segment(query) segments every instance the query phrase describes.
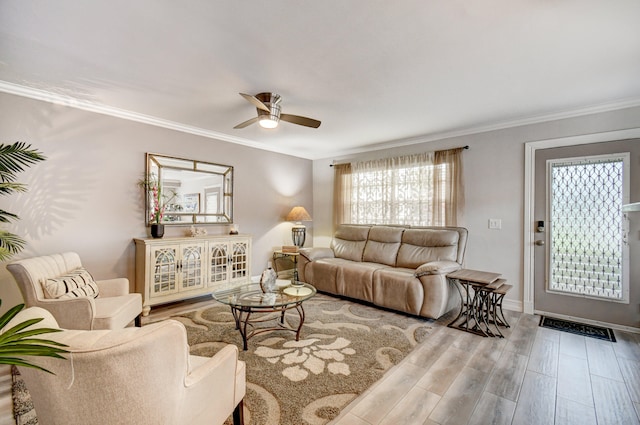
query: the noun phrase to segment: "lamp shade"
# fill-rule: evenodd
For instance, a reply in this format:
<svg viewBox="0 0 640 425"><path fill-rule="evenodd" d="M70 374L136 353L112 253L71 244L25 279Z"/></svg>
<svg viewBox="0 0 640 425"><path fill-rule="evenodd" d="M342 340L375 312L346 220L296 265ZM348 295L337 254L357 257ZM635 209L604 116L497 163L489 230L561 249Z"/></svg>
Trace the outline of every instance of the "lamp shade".
<svg viewBox="0 0 640 425"><path fill-rule="evenodd" d="M312 221L311 217L304 207L300 206L295 206L289 213L286 217L285 221L293 221L297 222L306 221Z"/></svg>

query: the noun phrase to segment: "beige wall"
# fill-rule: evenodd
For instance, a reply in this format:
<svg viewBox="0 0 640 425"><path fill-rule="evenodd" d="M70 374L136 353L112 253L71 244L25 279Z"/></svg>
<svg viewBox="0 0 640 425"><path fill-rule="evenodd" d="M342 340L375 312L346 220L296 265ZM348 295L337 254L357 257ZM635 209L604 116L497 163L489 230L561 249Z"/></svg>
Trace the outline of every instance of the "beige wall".
<svg viewBox="0 0 640 425"><path fill-rule="evenodd" d="M240 232L253 235L252 275L259 275L270 259L273 248L291 243L291 224L282 221L294 204L304 205L312 214L312 161L215 140L7 94L0 94L0 143L26 142L43 152L49 158L20 174L17 180L30 185L27 193L1 197L2 209L17 213L21 220L8 226L8 230L24 236L29 245L16 259L71 250L79 253L86 267L98 278L126 276L133 282L135 269L133 237L147 237L147 229L144 224L144 207L142 194L136 183L144 175L146 151L225 164L234 166L234 220L240 227ZM0 286L1 312L22 301L16 285L4 266L0 263ZM228 233L228 226L208 225L209 234ZM182 235L188 227L167 227L166 236ZM309 232L314 232L311 222Z"/></svg>
<svg viewBox="0 0 640 425"><path fill-rule="evenodd" d="M331 238L332 170L329 164L334 160L375 158L468 145L470 149L463 153L466 203L459 225L469 228L470 235L466 258L466 267L500 272L517 287L508 295L507 305L520 309L523 296L523 231L524 142L640 127L640 107L457 137L362 154L311 161L196 136L6 94L0 94L0 142L26 141L44 152L49 159L20 174L19 181L30 184L29 193L0 198L3 208L20 214L21 220L8 229L25 236L28 242L27 249L17 258L69 250L78 251L86 265L99 278L127 276L133 281L134 271L132 238L146 236L143 203L136 183L144 171L144 155L147 151L233 165L235 169L235 219L242 233L251 233L254 238L252 274L258 275L269 259L273 248L290 242L290 223L281 222L292 205L301 204L308 208L314 220L307 225L310 236L306 245L327 246ZM21 300L17 287L2 264L0 268L0 297L3 301L2 311ZM490 230L487 225L490 218L502 219L502 230ZM208 226L209 233L227 233L226 226ZM188 228L181 227L167 230L167 236L180 234Z"/></svg>
<svg viewBox="0 0 640 425"><path fill-rule="evenodd" d="M409 146L314 161L314 246L327 246L330 240L333 169L329 166L333 160L340 162L400 155L410 153L431 151L467 145L471 148L463 152L465 191L465 209L458 224L469 229L469 240L465 260L467 268L499 272L516 287L509 294L505 304L514 309L521 309L523 297L523 236L524 232L523 213L524 191L524 146L525 142L569 136L640 127L640 107L511 128L433 141ZM502 230L492 230L487 227L490 218L502 219ZM635 326L640 326L640 313L636 313ZM631 276L631 282L638 281L640 276ZM637 176L631 184L638 184ZM631 237L640 238L637 233Z"/></svg>

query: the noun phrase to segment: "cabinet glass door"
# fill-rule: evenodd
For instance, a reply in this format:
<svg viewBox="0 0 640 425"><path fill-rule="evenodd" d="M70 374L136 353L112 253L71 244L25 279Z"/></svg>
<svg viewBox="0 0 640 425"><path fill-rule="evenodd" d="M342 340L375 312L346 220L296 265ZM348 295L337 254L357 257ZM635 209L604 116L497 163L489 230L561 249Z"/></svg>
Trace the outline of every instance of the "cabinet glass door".
<svg viewBox="0 0 640 425"><path fill-rule="evenodd" d="M248 242L244 241L239 241L237 242L232 242L231 273L231 281L239 280L246 281L248 274L249 267L248 266Z"/></svg>
<svg viewBox="0 0 640 425"><path fill-rule="evenodd" d="M204 245L191 245L182 247L181 264L181 290L187 290L204 287L203 268L203 257Z"/></svg>
<svg viewBox="0 0 640 425"><path fill-rule="evenodd" d="M209 247L209 256L210 260L209 267L209 284L211 285L220 282L226 282L228 279L228 243L226 242L210 242Z"/></svg>
<svg viewBox="0 0 640 425"><path fill-rule="evenodd" d="M154 263L153 272L153 283L150 296L170 294L178 291L177 280L178 260L177 256L178 252L176 247L166 247L162 248L152 248L151 255Z"/></svg>

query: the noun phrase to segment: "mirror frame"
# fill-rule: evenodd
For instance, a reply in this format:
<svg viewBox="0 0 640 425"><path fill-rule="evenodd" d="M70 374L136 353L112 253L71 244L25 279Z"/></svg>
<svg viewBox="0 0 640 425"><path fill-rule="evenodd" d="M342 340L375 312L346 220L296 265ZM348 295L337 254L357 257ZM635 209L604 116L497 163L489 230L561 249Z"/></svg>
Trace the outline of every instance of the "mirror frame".
<svg viewBox="0 0 640 425"><path fill-rule="evenodd" d="M233 223L233 187L234 167L227 165L188 159L153 153L146 153L146 164L145 179L149 179L153 174L154 167L158 170L157 177L160 190L164 194L163 170L178 170L201 173L205 176L210 175L220 176L222 180L222 200L221 204L222 210L216 213L194 212L165 211L161 224L166 225L184 226L199 225L227 225ZM151 223L150 218L153 201L147 190L145 196L145 222L148 227ZM190 220L182 221L174 221L167 218L176 216L181 218L190 217ZM212 217L216 218L216 221L205 221ZM198 200L203 196L198 195Z"/></svg>

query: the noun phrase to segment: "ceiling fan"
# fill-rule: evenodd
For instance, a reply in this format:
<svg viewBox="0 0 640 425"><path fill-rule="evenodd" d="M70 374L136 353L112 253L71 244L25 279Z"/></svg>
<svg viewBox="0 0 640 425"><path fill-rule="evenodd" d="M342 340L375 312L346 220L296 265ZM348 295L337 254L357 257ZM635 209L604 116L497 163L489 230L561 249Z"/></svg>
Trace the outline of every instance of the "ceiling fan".
<svg viewBox="0 0 640 425"><path fill-rule="evenodd" d="M256 107L257 113L257 117L252 118L235 126L234 129L240 129L257 122L264 128L275 128L280 120L308 127L317 128L320 126L321 122L317 120L306 117L295 115L281 113L281 96L275 93L264 92L254 96L241 93L239 94Z"/></svg>

